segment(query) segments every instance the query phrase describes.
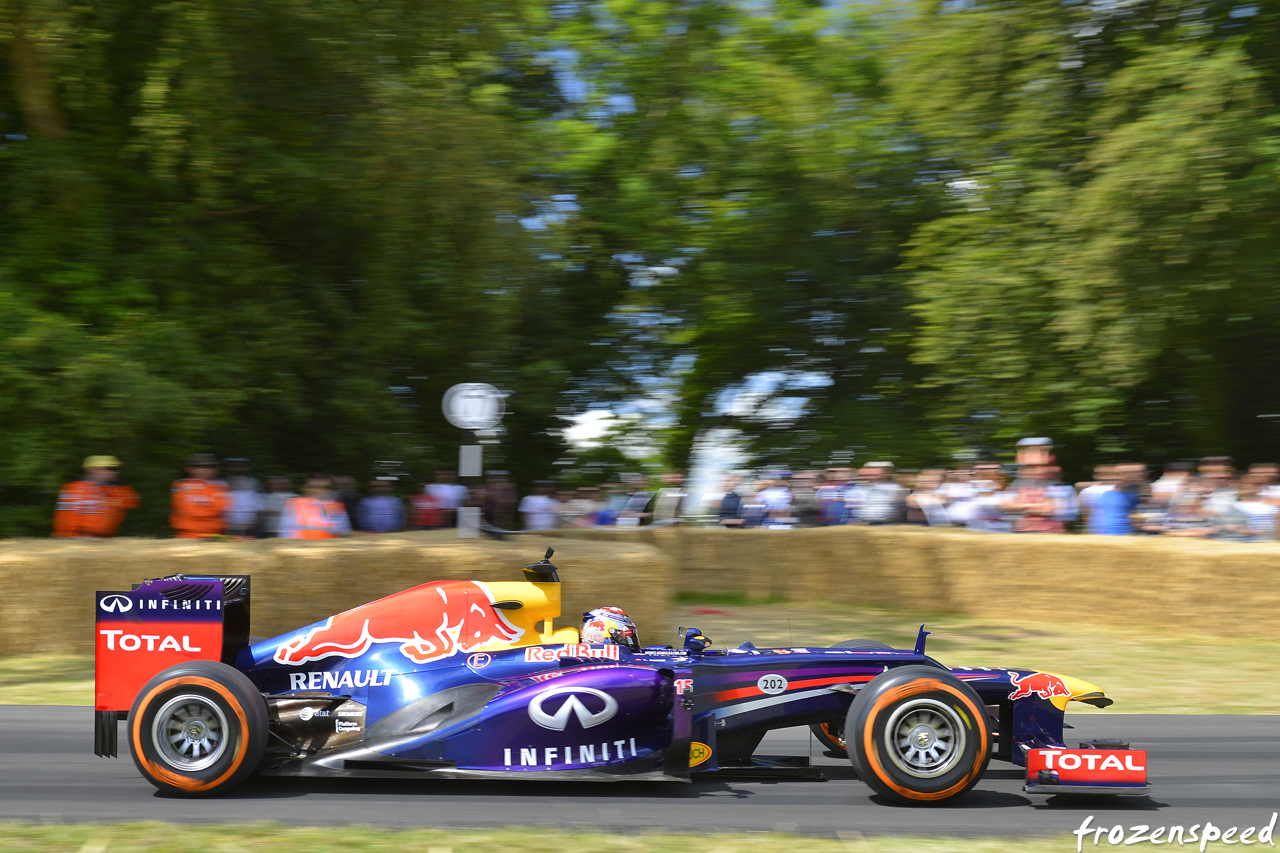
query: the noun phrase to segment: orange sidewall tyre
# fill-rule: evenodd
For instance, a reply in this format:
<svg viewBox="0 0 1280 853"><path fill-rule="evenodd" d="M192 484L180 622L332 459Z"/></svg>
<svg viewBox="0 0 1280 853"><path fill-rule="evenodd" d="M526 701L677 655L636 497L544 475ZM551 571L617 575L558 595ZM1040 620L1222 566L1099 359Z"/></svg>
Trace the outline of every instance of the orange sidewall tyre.
<svg viewBox="0 0 1280 853"><path fill-rule="evenodd" d="M843 757L847 755L846 747L840 742L843 735L843 721L838 721L810 725L811 730L817 740L828 750Z"/></svg>
<svg viewBox="0 0 1280 853"><path fill-rule="evenodd" d="M816 739L828 750L837 755L844 756L848 755L846 744L843 742L844 718L832 721L810 725L811 730ZM868 639L852 639L837 643L829 647L835 649L863 649L892 650L893 647L882 642Z"/></svg>
<svg viewBox="0 0 1280 853"><path fill-rule="evenodd" d="M891 669L871 681L858 693L846 719L845 737L850 759L860 779L878 793L897 802L926 805L947 802L970 790L984 774L990 760L992 743L985 706L973 689L943 669L913 665ZM964 735L964 744L954 765L935 776L922 776L914 774L895 761L896 744L887 729L896 712L905 707L920 707L922 701L934 703Z"/></svg>
<svg viewBox="0 0 1280 853"><path fill-rule="evenodd" d="M173 666L152 678L142 689L135 700L128 719L128 738L134 762L143 776L162 792L178 796L197 797L225 793L239 785L259 767L266 746L269 722L265 700L247 676L232 667L213 661L192 661ZM156 716L171 699L186 695L194 696L218 709L226 722L222 751L209 766L192 770L174 763L156 743Z"/></svg>

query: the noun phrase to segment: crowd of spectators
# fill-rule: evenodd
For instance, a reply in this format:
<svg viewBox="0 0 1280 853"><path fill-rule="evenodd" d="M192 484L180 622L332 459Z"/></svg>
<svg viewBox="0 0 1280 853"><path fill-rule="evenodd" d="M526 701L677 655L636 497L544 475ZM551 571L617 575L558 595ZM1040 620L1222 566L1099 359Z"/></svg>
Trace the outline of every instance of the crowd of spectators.
<svg viewBox="0 0 1280 853"><path fill-rule="evenodd" d="M952 469L937 468L897 472L889 461L872 463L857 469L838 467L760 479L734 479L726 484L724 494L707 496L718 505L718 522L724 527L798 527L849 524L910 524L1004 533L1049 532L1082 532L1105 535L1160 535L1246 541L1276 540L1280 509L1280 467L1272 463L1256 464L1239 473L1227 457L1208 457L1196 463L1177 462L1167 465L1154 481L1145 463L1098 465L1092 479L1072 485L1061 482L1061 470L1047 453L1011 467L990 461Z"/></svg>
<svg viewBox="0 0 1280 853"><path fill-rule="evenodd" d="M480 484L462 485L453 471L437 471L433 480L411 487L391 476L373 477L362 495L353 477L311 474L296 494L290 477L268 476L265 488L251 473L248 460L197 454L189 460L186 477L173 483L170 524L176 538L333 538L357 531L374 534L458 526L460 512L467 508L485 531L544 530L570 526L623 528L676 522L717 524L727 528L790 528L854 524L877 525L909 524L1005 533L1080 532L1108 535L1159 535L1247 541L1275 540L1280 516L1280 465L1258 463L1240 473L1228 457L1167 464L1156 480L1143 463L1098 465L1090 481L1064 484L1048 438L1019 441L1015 463L979 462L961 467L898 471L891 462L728 479L722 490L691 501L679 472L668 473L654 483L636 474L596 486L565 489L541 480L522 498L506 471L490 471ZM54 516L54 536L82 538L113 537L126 513L140 504L135 490L115 484L120 462L111 456L92 456L85 460L85 477L63 487Z"/></svg>
<svg viewBox="0 0 1280 853"><path fill-rule="evenodd" d="M261 538L326 539L358 532L372 534L457 527L461 510L474 507L483 528L490 532L553 529L565 525L634 527L659 520L674 521L682 510L684 494L679 474L664 475L660 489L651 489L643 477L631 476L626 481L576 489L557 489L552 481L535 481L532 492L521 497L507 471L490 470L482 482L469 487L459 482L455 471L438 470L433 480L411 486L396 477L378 476L369 481L362 495L353 477L312 474L304 478L300 493L293 491L294 480L283 476L266 477L266 486L251 473L249 459L223 459L201 452L189 458L185 476L171 485L169 524L175 538ZM84 461L85 476L62 487L54 515L54 536L65 538L106 538L115 536L128 511L140 505L139 495L132 488L115 484L122 463L113 456L92 456ZM409 491L407 500L397 494Z"/></svg>
<svg viewBox="0 0 1280 853"><path fill-rule="evenodd" d="M396 478L378 477L370 481L366 496L357 492L354 478L312 474L304 478L301 493L294 492L291 477L268 476L265 488L251 473L248 459L234 458L221 461L211 454L198 452L189 459L185 476L171 485L169 525L176 539L224 538L250 539L259 538L324 539L346 535L356 530L372 533L396 532L405 529L407 512L404 502L392 492ZM53 536L61 538L106 538L115 536L127 513L141 504L138 493L130 487L115 485L121 463L113 456L89 456L84 463L85 476L62 487L54 513ZM448 515L443 511L432 526L441 526ZM449 500L427 499L446 507Z"/></svg>

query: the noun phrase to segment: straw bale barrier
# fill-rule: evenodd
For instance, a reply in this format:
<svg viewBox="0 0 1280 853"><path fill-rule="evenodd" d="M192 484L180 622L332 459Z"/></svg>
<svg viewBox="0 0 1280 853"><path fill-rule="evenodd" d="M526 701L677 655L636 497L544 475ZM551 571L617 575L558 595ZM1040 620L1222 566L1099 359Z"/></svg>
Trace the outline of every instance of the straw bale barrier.
<svg viewBox="0 0 1280 853"><path fill-rule="evenodd" d="M537 561L551 544L564 582L562 612L557 627L576 625L582 611L608 603L625 608L654 642L674 630L669 610L674 591L672 561L655 547L634 541L596 542L518 537L506 541L460 540L450 531L346 538L327 541L199 541L124 539L108 541L0 540L0 654L47 652L91 654L93 638L93 593L98 590L129 589L132 583L180 572L195 574L251 574L253 579L252 630L255 635L272 636L419 583L439 579L521 580L519 567Z"/></svg>
<svg viewBox="0 0 1280 853"><path fill-rule="evenodd" d="M998 535L904 527L840 527L805 530L731 530L684 528L621 530L574 529L494 540L458 540L452 532L357 537L329 542L196 542L131 539L101 542L14 540L0 542L0 655L47 651L87 653L92 647L92 593L172 573L248 573L254 576L253 632L267 637L430 579L511 580L550 543L565 582L562 626L572 624L583 610L609 602L624 607L640 625L643 639L656 643L673 628L670 604L675 592L739 592L758 598L876 604L922 614L956 614L995 619L1020 618L1069 628L1099 626L1229 637L1271 636L1271 617L1280 607L1280 543L1240 544L1179 539L1058 535Z"/></svg>
<svg viewBox="0 0 1280 853"><path fill-rule="evenodd" d="M1170 538L1035 534L1002 535L900 526L884 527L841 527L804 530L738 530L688 529L668 538L659 534L653 539L678 565L677 588L682 591L740 590L754 597L870 603L922 613L948 613L996 619L1015 617L1062 626L1087 625L1149 629L1164 635L1271 636L1273 615L1280 611L1280 544L1220 542Z"/></svg>
<svg viewBox="0 0 1280 853"><path fill-rule="evenodd" d="M1280 611L1280 543L1234 543L1177 538L1034 534L1003 535L903 526L871 527L850 526L799 530L730 530L702 528L558 531L562 537L648 544L666 551L677 567L676 588L683 592L741 592L758 599L867 603L908 610L926 618L931 614L954 614L996 619L1021 618L1062 626L1132 627L1167 635L1175 632L1226 637L1272 636L1272 616Z"/></svg>

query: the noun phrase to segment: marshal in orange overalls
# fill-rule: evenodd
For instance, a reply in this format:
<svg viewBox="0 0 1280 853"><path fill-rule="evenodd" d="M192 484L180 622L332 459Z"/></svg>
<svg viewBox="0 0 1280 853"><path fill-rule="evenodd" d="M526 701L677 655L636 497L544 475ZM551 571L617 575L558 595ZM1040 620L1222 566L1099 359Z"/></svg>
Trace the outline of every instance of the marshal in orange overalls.
<svg viewBox="0 0 1280 853"><path fill-rule="evenodd" d="M221 535L225 529L224 515L229 499L229 493L226 485L218 481L188 478L173 482L172 490L172 509L170 524L177 538L199 538Z"/></svg>
<svg viewBox="0 0 1280 853"><path fill-rule="evenodd" d="M127 486L105 485L90 479L83 479L66 484L59 493L53 521L53 536L61 538L107 538L115 535L128 510L137 508L140 504L139 496L133 488Z"/></svg>
<svg viewBox="0 0 1280 853"><path fill-rule="evenodd" d="M350 533L351 527L343 505L335 500L306 496L289 499L281 518L280 538L309 539L327 539Z"/></svg>

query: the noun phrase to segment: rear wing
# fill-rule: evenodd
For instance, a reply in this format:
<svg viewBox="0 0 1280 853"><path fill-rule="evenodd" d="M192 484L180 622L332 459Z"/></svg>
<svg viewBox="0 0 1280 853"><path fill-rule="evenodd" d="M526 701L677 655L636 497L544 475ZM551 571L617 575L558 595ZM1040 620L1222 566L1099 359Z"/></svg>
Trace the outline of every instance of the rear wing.
<svg viewBox="0 0 1280 853"><path fill-rule="evenodd" d="M175 575L161 579L147 580L127 592L97 592L95 599L95 755L113 757L117 754L117 721L128 713L138 692L154 675L176 664L193 660L212 660L234 665L238 652L248 645L250 614L250 577L246 575L210 576Z"/></svg>

